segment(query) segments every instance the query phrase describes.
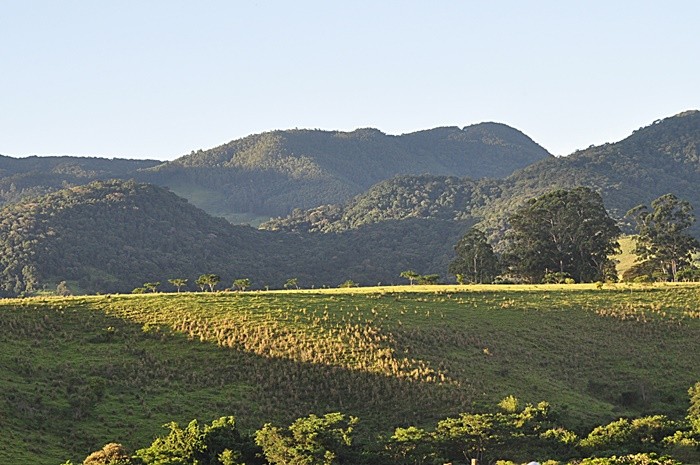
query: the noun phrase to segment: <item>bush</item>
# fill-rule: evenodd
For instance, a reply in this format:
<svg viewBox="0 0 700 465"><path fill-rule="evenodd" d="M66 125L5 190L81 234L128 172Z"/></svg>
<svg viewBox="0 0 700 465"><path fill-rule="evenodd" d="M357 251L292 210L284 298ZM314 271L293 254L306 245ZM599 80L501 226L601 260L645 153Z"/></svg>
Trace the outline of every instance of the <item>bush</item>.
<svg viewBox="0 0 700 465"><path fill-rule="evenodd" d="M133 463L125 448L121 444L115 443L108 443L100 450L92 453L84 460L83 465L129 465Z"/></svg>
<svg viewBox="0 0 700 465"><path fill-rule="evenodd" d="M700 269L694 268L685 268L677 273L677 280L684 282L696 282L700 281Z"/></svg>
<svg viewBox="0 0 700 465"><path fill-rule="evenodd" d="M666 456L659 457L653 453L641 453L637 454L631 454L620 456L614 456L606 458L587 458L582 460L578 465L681 465L681 463L674 459Z"/></svg>
<svg viewBox="0 0 700 465"><path fill-rule="evenodd" d="M575 283L575 282L569 273L565 272L548 272L544 274L542 282L546 284L571 284ZM568 282L570 280L573 282Z"/></svg>

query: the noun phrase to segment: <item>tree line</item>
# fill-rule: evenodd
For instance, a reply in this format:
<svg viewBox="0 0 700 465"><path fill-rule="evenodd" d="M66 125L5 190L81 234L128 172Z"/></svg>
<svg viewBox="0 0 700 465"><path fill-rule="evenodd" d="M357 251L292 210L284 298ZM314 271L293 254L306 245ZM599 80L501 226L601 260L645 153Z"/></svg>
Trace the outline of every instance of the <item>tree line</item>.
<svg viewBox="0 0 700 465"><path fill-rule="evenodd" d="M448 273L455 276L458 283L564 283L618 281L613 254L619 251L618 239L623 231L606 212L601 196L589 188L580 187L572 190L555 190L527 202L508 218L510 228L504 235L505 250L499 255L495 252L485 233L476 227L470 228L455 245L455 259L449 264ZM625 215L637 224L635 253L639 262L622 278L639 281L661 280L671 281L700 279L700 269L693 263L692 254L700 250L700 243L686 232L695 220L690 203L669 193L653 201L650 207L639 205ZM406 279L412 284L437 284L441 277L437 274L421 274L412 269L401 271L399 277ZM195 282L201 291L213 291L222 278L215 274L202 274ZM237 278L232 283L231 290L245 291L253 286L250 278ZM156 292L161 282L146 282L142 287L135 288L133 293ZM188 279L168 279L178 292L188 283ZM299 288L298 278L289 278L284 285L284 289ZM358 284L349 278L338 287L353 287Z"/></svg>
<svg viewBox="0 0 700 465"><path fill-rule="evenodd" d="M614 281L618 280L612 255L620 250L618 240L622 232L620 228L605 210L601 196L590 188L581 187L570 190L555 190L528 201L509 217L510 229L505 233L504 250L500 256L495 253L484 232L472 227L455 246L456 257L449 266L449 271L461 283L523 282L534 283L560 283ZM653 201L650 207L639 205L625 215L636 223L636 246L634 251L639 261L628 276L640 280L676 281L680 279L693 280L700 278L700 270L693 264L692 255L700 250L700 242L687 232L695 220L690 203L671 194L666 194Z"/></svg>

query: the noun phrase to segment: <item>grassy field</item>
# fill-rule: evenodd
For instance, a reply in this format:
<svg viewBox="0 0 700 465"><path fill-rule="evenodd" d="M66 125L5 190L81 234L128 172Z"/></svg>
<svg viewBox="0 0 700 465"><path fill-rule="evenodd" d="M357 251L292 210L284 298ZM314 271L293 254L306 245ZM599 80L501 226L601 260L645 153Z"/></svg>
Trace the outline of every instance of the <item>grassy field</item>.
<svg viewBox="0 0 700 465"><path fill-rule="evenodd" d="M687 389L700 378L700 285L602 285L478 286L430 286L257 292L126 295L0 300L0 464L57 464L68 458L78 461L105 443L115 441L134 447L146 446L168 421L186 422L194 418L208 422L222 415L235 415L243 428L256 429L266 421L287 422L306 414L342 411L359 417L365 434L391 431L394 426L427 425L454 413L492 406L511 393L525 402L549 401L567 426L581 431L620 416L659 413L682 418L688 406Z"/></svg>

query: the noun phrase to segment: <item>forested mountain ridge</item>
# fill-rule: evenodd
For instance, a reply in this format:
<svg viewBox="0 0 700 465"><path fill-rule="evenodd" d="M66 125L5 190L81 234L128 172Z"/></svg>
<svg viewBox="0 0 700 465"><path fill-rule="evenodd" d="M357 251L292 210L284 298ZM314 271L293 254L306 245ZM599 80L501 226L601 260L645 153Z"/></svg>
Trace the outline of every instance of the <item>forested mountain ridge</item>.
<svg viewBox="0 0 700 465"><path fill-rule="evenodd" d="M655 122L634 132L622 141L589 148L564 157L538 162L515 173L505 181L503 199L520 199L529 198L555 187L570 187L582 185L599 189L611 214L619 218L629 209L670 192L689 201L700 209L700 192L697 188L700 183L700 111L688 111Z"/></svg>
<svg viewBox="0 0 700 465"><path fill-rule="evenodd" d="M354 181L328 175L330 168L300 171L299 179L293 179L293 166L281 164L287 172L217 167L213 160L187 159L203 165L179 172L185 185L214 197L197 198L212 206L246 205L253 213L272 205L299 206L290 217L268 222L265 231L233 226L222 219L215 219L173 193L157 186L111 180L76 186L114 173L137 178L159 177L160 184L178 179L168 173L177 163L155 166L156 162L62 157L20 159L0 157L0 171L13 181L2 194L14 199L0 211L1 283L3 295L15 295L67 281L78 292L124 292L148 282L187 277L191 282L201 273L219 273L227 287L233 278L250 277L256 287L280 287L288 278L297 277L303 286L335 286L349 278L361 284L400 283L399 272L409 269L445 276L457 238L478 220L497 240L505 229L508 216L524 202L554 188L591 187L600 192L609 211L618 219L630 208L670 192L700 208L700 156L700 112L691 111L653 123L620 142L586 149L564 158L547 157L501 180L437 175L400 175L382 181L343 204L332 199L349 194ZM297 131L321 142L333 137L355 141L366 139L433 138L437 141L460 137L505 140L500 130L513 137L511 143L524 143L510 127L490 123L464 129L442 128L406 136L387 136L373 129L333 135L323 131ZM328 205L301 210L322 192ZM54 190L69 187L37 198L26 198L28 193ZM269 135L250 138L251 147ZM222 157L217 163L228 164L232 158ZM283 145L273 137L264 143ZM300 157L301 163L321 163Z"/></svg>
<svg viewBox="0 0 700 465"><path fill-rule="evenodd" d="M84 184L94 180L116 178L128 178L134 176L138 170L156 166L162 162L154 160L143 160L111 159L91 157L56 156L39 157L33 156L22 158L17 158L0 155L0 205L18 201L24 197L40 195L69 186Z"/></svg>
<svg viewBox="0 0 700 465"><path fill-rule="evenodd" d="M514 166L526 166L535 161L552 156L520 131L499 123L481 123L461 129L457 127L442 127L395 136L386 134L375 128L363 128L351 132L312 130L280 130L249 136L206 151L197 151L164 165L192 167L229 167L233 168L271 170L297 177L315 178L326 173L362 185L370 185L397 174L406 173L427 173L475 177L504 177L511 173Z"/></svg>
<svg viewBox="0 0 700 465"><path fill-rule="evenodd" d="M288 214L295 208L312 208L322 204L343 202L374 184L400 174L428 174L478 178L507 176L517 169L551 156L546 150L519 131L499 123L483 123L463 128L443 127L396 136L385 134L376 129L367 128L348 132L313 130L276 131L249 136L209 150L196 152L143 172L139 179L168 187L208 211L227 216L234 212L272 216Z"/></svg>
<svg viewBox="0 0 700 465"><path fill-rule="evenodd" d="M168 279L189 279L189 289L197 289L193 282L200 274L215 273L222 278L222 288L229 287L235 278L250 278L255 288L281 288L287 279L294 278L303 286L336 286L348 279L364 284L400 282L399 273L412 266L426 273L439 273L446 269L452 254L452 244L469 225L469 221L396 221L354 229L345 233L323 235L262 231L246 226L235 226L220 218L214 218L171 192L156 186L129 181L111 180L63 189L37 198L27 199L0 208L0 294L4 296L27 294L43 289L52 290L63 280L75 292L127 292L148 282L161 282L161 289L174 289L167 283Z"/></svg>
<svg viewBox="0 0 700 465"><path fill-rule="evenodd" d="M362 192L374 184L400 174L430 174L477 178L509 176L515 170L552 155L521 132L500 123L482 123L463 128L443 127L396 136L385 134L376 129L366 128L350 132L311 130L279 130L247 136L208 150L199 150L170 162L72 157L32 157L24 158L0 157L0 204L15 202L25 197L45 194L61 188L85 184L93 180L133 179L166 187L212 215L224 217L237 224L288 214L295 208L307 209L328 203L341 203Z"/></svg>
<svg viewBox="0 0 700 465"><path fill-rule="evenodd" d="M590 187L600 192L611 215L621 221L628 210L640 204L647 204L661 195L671 192L700 208L700 129L700 111L689 111L656 122L635 132L624 140L578 151L567 157L547 158L526 167L501 180L477 180L436 176L403 176L381 182L344 204L323 206L303 212L297 211L286 218L280 218L264 224L263 228L296 231L335 231L348 229L360 224L413 217L428 219L474 217L482 221L483 226L493 231L503 230L506 217L527 200L556 188ZM696 224L694 231L696 235L700 232L700 227Z"/></svg>

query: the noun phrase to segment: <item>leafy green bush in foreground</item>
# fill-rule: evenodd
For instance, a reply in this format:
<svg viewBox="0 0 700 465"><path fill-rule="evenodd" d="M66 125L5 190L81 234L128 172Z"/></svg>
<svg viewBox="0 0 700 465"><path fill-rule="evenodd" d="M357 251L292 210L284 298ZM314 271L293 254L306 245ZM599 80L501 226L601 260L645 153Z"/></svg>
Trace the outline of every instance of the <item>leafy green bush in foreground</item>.
<svg viewBox="0 0 700 465"><path fill-rule="evenodd" d="M536 460L549 463L573 463L581 465L674 465L682 463L676 456L695 461L700 458L700 434L692 429L695 418L694 405L689 410L688 422L675 422L662 415L619 420L595 428L585 437L581 438L559 425L556 416L546 401L519 409L517 399L511 396L499 404L500 410L484 413L466 413L440 420L432 430L412 426L396 428L391 436L381 435L372 441L358 441L356 431L360 419L337 412L299 418L284 428L268 423L253 434L240 433L233 417L223 417L201 428L195 419L183 429L173 422L164 425L170 432L129 457L121 445L112 443L89 455L83 465L231 465L236 464L259 465L332 465L349 464L436 465L446 463L469 463L473 458L484 464L498 463L504 465Z"/></svg>

